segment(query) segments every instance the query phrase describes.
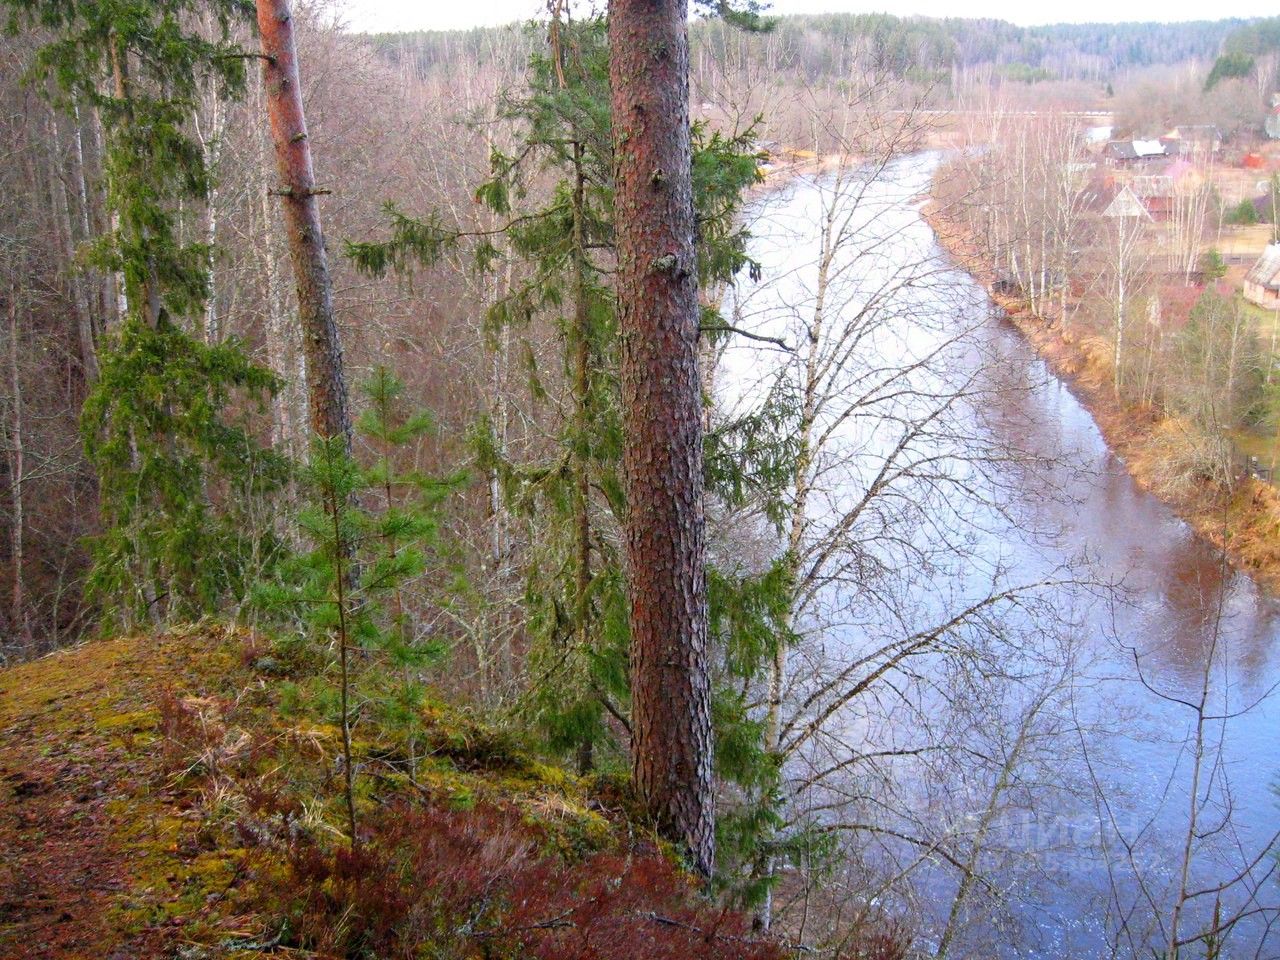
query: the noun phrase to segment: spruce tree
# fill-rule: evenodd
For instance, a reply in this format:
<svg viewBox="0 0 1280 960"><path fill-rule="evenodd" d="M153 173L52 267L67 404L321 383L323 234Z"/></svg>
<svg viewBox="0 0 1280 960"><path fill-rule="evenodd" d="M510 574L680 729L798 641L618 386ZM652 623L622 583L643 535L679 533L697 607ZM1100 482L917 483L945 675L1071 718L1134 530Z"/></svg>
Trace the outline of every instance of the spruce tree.
<svg viewBox="0 0 1280 960"><path fill-rule="evenodd" d="M436 212L418 218L389 206L390 237L346 245L358 267L375 274L432 266L446 249L469 243L482 274L498 270L509 256L518 259L522 280L490 309L486 326L521 333L550 320L561 348L557 371L530 367L530 396L545 399L561 383L566 402L546 406L563 412L554 422L547 456L523 461L505 456L483 421L475 432L479 469L496 471L507 499L530 531L525 559L530 688L522 705L554 752L573 755L580 769L621 766L631 718L628 601L619 547L626 505L621 476L622 435L614 261L613 160L606 29L602 18L553 23L546 44L531 60L526 89L504 99L500 112L520 133L510 152L494 151L491 178L478 187L475 195L508 224L497 231L470 231L452 226ZM723 822L726 855L745 863L771 815L776 765L761 749L759 722L751 716L751 684L776 644L788 642L776 614L789 587L783 568L750 569L727 565L710 573L711 635L715 652L712 714L723 748L717 756L717 773L737 786L737 800ZM747 188L759 180L751 130L728 136L697 124L691 128L699 278L708 286L727 283L743 269L753 269L739 217ZM773 403L755 415L727 423L714 419L706 438L707 488L726 506L773 496L788 475L789 425L783 404ZM733 333L711 302L701 307L700 328L708 346ZM554 178L548 194L533 189Z"/></svg>
<svg viewBox="0 0 1280 960"><path fill-rule="evenodd" d="M182 240L181 208L206 201L210 183L202 152L189 127L200 86L211 81L222 96L237 96L244 84L244 57L231 40L231 29L249 10L240 0L114 0L109 3L8 1L11 29L22 23L41 26L55 37L35 56L35 73L53 78L61 101L95 110L103 121L105 196L111 227L85 252L90 263L119 278L117 322L100 345L102 371L85 404L82 421L87 454L98 472L103 534L94 540L89 592L102 602L108 623L124 625L144 619L163 622L215 611L229 598L241 596L252 566L269 561L275 549L258 507L283 480L284 462L257 444L247 419L277 385L270 374L250 362L238 342L207 345L189 332L208 297L207 246ZM205 12L212 12L213 34L207 36L191 26Z"/></svg>

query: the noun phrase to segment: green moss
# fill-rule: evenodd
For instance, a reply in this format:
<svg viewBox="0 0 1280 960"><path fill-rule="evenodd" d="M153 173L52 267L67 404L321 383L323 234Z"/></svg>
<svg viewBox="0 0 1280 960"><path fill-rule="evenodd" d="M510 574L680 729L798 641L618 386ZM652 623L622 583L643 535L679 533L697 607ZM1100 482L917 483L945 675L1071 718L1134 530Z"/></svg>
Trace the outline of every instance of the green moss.
<svg viewBox="0 0 1280 960"><path fill-rule="evenodd" d="M567 771L563 768L548 765L534 760L528 766L529 774L539 782L548 786L559 789L569 789L573 782Z"/></svg>
<svg viewBox="0 0 1280 960"><path fill-rule="evenodd" d="M340 737L313 678L296 672L287 681L261 672L248 635L228 628L206 625L157 637L133 637L93 643L0 673L0 728L20 729L22 756L74 759L96 779L107 780L110 799L84 816L105 824L120 888L107 904L105 921L115 944L177 930L184 945L206 945L214 957L241 953L227 942L271 928L276 918L246 919L250 853L243 849L239 826L245 818L270 826L279 816L249 798L270 795L282 809L290 804L297 827L318 836L340 836L343 813L336 766ZM602 781L580 778L540 757L516 734L428 696L410 737L399 727L382 728L371 715L362 719L354 746L364 771L358 780L360 812L366 815L388 803L433 800L460 810L494 804L517 810L548 850L573 859L608 846L618 838L617 827L591 802ZM271 869L254 853L255 871ZM189 744L177 728L185 716ZM4 828L4 803L0 801L0 839ZM80 789L68 778L58 789Z"/></svg>

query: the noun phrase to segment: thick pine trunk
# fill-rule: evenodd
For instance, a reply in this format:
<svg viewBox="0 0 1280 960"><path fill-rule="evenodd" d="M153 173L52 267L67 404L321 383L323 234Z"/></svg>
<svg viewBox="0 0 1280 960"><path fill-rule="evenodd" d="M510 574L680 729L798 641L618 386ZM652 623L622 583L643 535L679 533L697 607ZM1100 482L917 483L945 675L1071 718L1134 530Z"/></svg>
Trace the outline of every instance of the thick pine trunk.
<svg viewBox="0 0 1280 960"><path fill-rule="evenodd" d="M332 292L303 105L290 8L287 0L257 0L257 16L261 37L267 105L285 213L286 232L295 276L308 379L309 412L313 431L322 438L344 436L350 449L351 426L340 342L334 314Z"/></svg>
<svg viewBox="0 0 1280 960"><path fill-rule="evenodd" d="M264 334L269 367L285 384L275 396L273 407L272 444L295 460L305 455L308 416L306 406L307 371L298 331L285 311L281 275L277 259L278 225L271 189L275 179L268 158L272 145L268 121L253 139L254 148L255 182L260 190L258 203L251 208L250 231L259 272ZM266 118L265 79L260 76L251 90L254 118Z"/></svg>
<svg viewBox="0 0 1280 960"><path fill-rule="evenodd" d="M633 772L637 790L662 832L687 851L695 868L709 877L714 864L714 815L702 476L702 425L698 353L698 308L688 103L687 3L682 0L610 0L609 11L610 73L615 144L619 314L622 342L621 371L625 435L623 460L628 492L627 553L630 599L633 718Z"/></svg>

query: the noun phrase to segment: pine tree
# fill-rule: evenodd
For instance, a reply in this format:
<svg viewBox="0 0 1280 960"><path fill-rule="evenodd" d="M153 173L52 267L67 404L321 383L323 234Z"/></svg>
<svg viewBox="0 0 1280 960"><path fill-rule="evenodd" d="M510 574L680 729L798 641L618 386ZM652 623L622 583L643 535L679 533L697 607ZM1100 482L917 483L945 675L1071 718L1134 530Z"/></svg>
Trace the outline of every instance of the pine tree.
<svg viewBox="0 0 1280 960"><path fill-rule="evenodd" d="M502 230L471 233L451 226L438 213L416 218L390 207L391 235L386 241L347 244L358 266L377 274L432 265L446 248L470 242L480 271L497 270L509 256L519 258L522 280L486 317L490 329L524 330L538 318L551 320L559 334L561 361L558 371L531 368L529 388L535 400L564 384L566 413L552 428L553 447L545 457L523 461L505 457L483 422L475 430L480 469L496 471L509 502L531 531L525 559L530 688L523 704L555 752L574 754L581 769L625 760L618 736L630 727L630 638L626 585L618 544L627 509L621 477L622 438L616 296L611 275L614 255L613 160L606 29L602 18L552 24L546 48L532 57L526 90L505 99L500 111L521 133L510 153L494 152L492 178L478 187L476 196L508 223ZM773 614L787 588L786 579L773 566L764 570L729 568L713 571L710 592L715 652L713 719L725 749L717 756L716 773L738 786L741 801L723 821L727 852L734 862L748 861L770 815L775 764L760 748L760 724L750 716L751 683L775 644L788 642ZM730 137L694 124L692 166L698 233L697 270L708 286L728 282L743 269L753 269L739 215L746 188L758 181L758 159L751 147L752 129ZM782 405L754 416L715 425L706 437L708 486L725 505L760 499L790 474L788 422ZM700 310L700 332L711 343L733 334L710 303ZM531 185L549 174L556 178L547 201L530 209Z"/></svg>
<svg viewBox="0 0 1280 960"><path fill-rule="evenodd" d="M289 0L257 0L257 18L262 44L264 85L267 92L267 107L281 184L279 192L284 204L286 233L293 266L306 363L310 414L313 433L320 437L342 436L350 448L351 425L342 349L334 312L332 287L317 198L321 191L316 188L304 109Z"/></svg>
<svg viewBox="0 0 1280 960"><path fill-rule="evenodd" d="M422 644L418 639L413 606L405 596L406 581L413 579L424 549L441 557L439 507L447 496L466 481L463 473L440 479L400 468L398 461L413 444L435 431L435 423L428 410L407 408L404 397L405 384L386 367L379 365L360 386L368 406L357 422L358 435L375 450L374 459L363 475L364 488L380 500L378 512L381 539L373 559L391 575L385 585L379 580L370 581L388 596L387 638L383 644L392 665L403 671L429 663L444 651L437 643ZM404 551L409 551L409 566L402 566Z"/></svg>
<svg viewBox="0 0 1280 960"><path fill-rule="evenodd" d="M361 435L378 448L371 467L362 468L347 450L347 438L341 434L315 440L308 464L301 470L301 484L308 501L295 522L310 548L282 563L278 578L257 588L256 603L283 627L282 649L288 658L308 662L308 654L320 653L319 692L336 691L333 710L342 733L344 811L352 844L358 843L356 765L350 733L358 715L374 712L386 730L400 731L406 747L410 775L415 775L423 672L446 652L437 638L417 635L406 594L443 563L438 507L465 478L436 479L396 467L406 448L433 428L427 412L403 409L403 383L380 366L362 386L370 406L359 422Z"/></svg>
<svg viewBox="0 0 1280 960"><path fill-rule="evenodd" d="M662 832L688 852L695 870L710 878L715 864L715 834L710 656L707 628L701 386L698 359L698 278L688 110L687 1L611 0L609 7L610 82L615 150L619 315L625 476L627 495L626 540L631 642L632 768L636 789Z"/></svg>

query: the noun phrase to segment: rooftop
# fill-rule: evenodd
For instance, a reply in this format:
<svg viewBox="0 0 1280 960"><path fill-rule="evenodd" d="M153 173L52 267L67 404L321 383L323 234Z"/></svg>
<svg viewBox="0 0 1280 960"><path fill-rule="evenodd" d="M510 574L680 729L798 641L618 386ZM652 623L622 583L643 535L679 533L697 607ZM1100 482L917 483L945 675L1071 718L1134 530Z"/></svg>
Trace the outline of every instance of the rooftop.
<svg viewBox="0 0 1280 960"><path fill-rule="evenodd" d="M1246 282L1260 285L1272 289L1280 289L1280 243L1273 243L1268 245L1262 254L1247 275Z"/></svg>

